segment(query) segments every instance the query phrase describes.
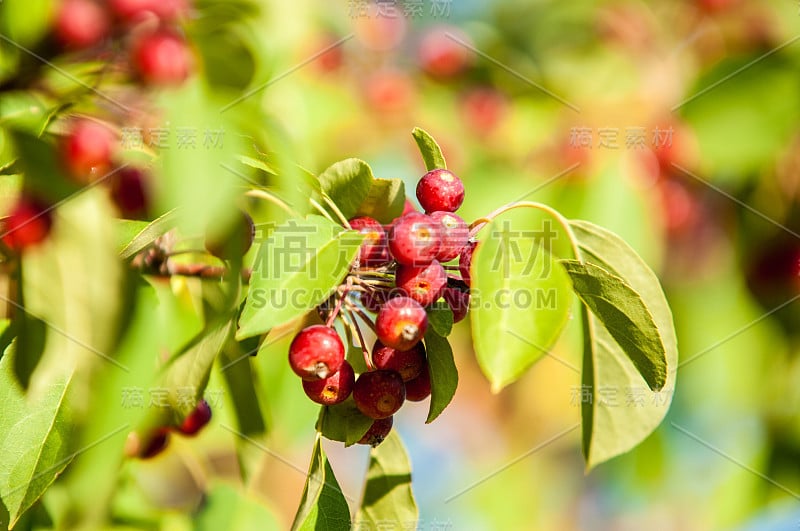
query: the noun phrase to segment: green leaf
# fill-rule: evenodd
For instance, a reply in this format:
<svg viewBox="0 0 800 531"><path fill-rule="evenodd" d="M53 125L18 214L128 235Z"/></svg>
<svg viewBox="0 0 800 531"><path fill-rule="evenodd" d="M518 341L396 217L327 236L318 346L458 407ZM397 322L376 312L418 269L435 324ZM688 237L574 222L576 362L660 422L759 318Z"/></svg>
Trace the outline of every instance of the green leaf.
<svg viewBox="0 0 800 531"><path fill-rule="evenodd" d="M196 531L217 531L221 529L234 529L243 531L280 530L281 526L274 512L257 500L248 496L231 486L221 483L214 486L206 495L202 508L196 515L194 519Z"/></svg>
<svg viewBox="0 0 800 531"><path fill-rule="evenodd" d="M139 228L141 229L134 234L128 242L121 244L119 254L124 259L129 259L144 249L158 238L173 228L174 228L177 220L177 212L173 210L164 214L148 224L141 227L142 222L134 221L120 225L118 234L122 237L122 234L128 234Z"/></svg>
<svg viewBox="0 0 800 531"><path fill-rule="evenodd" d="M209 225L228 226L238 213L231 205L235 204L243 183L240 177L224 169L223 165L230 164L242 150L242 137L229 132L238 130L230 114L218 112L224 104L222 100L214 101L213 96L198 78L173 91L165 91L159 94L159 107L167 111L161 118L165 148L159 150L158 163L154 177L158 185L154 202L159 213L177 209L177 224L183 235L203 234Z"/></svg>
<svg viewBox="0 0 800 531"><path fill-rule="evenodd" d="M640 296L622 279L591 263L584 264L573 260L560 261L571 278L575 292L601 322L629 357L652 391L660 390L666 382L667 372L666 355L659 331L649 311Z"/></svg>
<svg viewBox="0 0 800 531"><path fill-rule="evenodd" d="M446 162L440 147L430 134L420 128L417 127L411 132L417 144L428 171L436 169L447 169Z"/></svg>
<svg viewBox="0 0 800 531"><path fill-rule="evenodd" d="M52 27L52 21L56 13L56 5L54 0L31 0L23 2L9 1L0 2L0 32L5 36L20 45L28 47L36 44Z"/></svg>
<svg viewBox="0 0 800 531"><path fill-rule="evenodd" d="M455 394L458 384L458 372L454 361L452 349L448 341L433 330L429 329L425 335L425 343L429 367L431 384L431 399L426 423L432 423L449 404Z"/></svg>
<svg viewBox="0 0 800 531"><path fill-rule="evenodd" d="M48 121L51 111L46 103L36 93L28 91L14 91L4 93L0 99L0 126L7 127L11 126L25 130L30 133L38 136Z"/></svg>
<svg viewBox="0 0 800 531"><path fill-rule="evenodd" d="M335 203L345 217L349 219L355 216L361 206L367 199L372 188L374 179L372 171L367 163L359 159L352 158L335 163L318 176L322 191Z"/></svg>
<svg viewBox="0 0 800 531"><path fill-rule="evenodd" d="M355 231L346 231L341 227L319 216L310 216L305 220L291 220L277 228L265 242L261 243L253 268L249 291L236 336L239 340L269 331L272 327L285 323L310 311L328 298L346 275L364 237Z"/></svg>
<svg viewBox="0 0 800 531"><path fill-rule="evenodd" d="M572 297L570 280L563 268L554 260L549 252L532 238L522 236L530 232L505 222L501 231L496 222L484 230L491 235L476 248L471 267L472 285L471 294L473 305L470 312L474 344L479 365L491 383L493 392L497 392L517 379L549 350L560 335L568 319Z"/></svg>
<svg viewBox="0 0 800 531"><path fill-rule="evenodd" d="M36 194L55 203L75 194L80 188L77 184L65 177L63 167L58 157L59 151L51 141L42 139L27 131L17 130L9 131L16 152L19 157L18 165L23 171L25 178L25 187Z"/></svg>
<svg viewBox="0 0 800 531"><path fill-rule="evenodd" d="M318 434L315 442L306 483L300 505L292 526L292 530L315 530L348 531L351 524L349 507L336 479L321 444L321 438Z"/></svg>
<svg viewBox="0 0 800 531"><path fill-rule="evenodd" d="M236 438L237 454L242 480L246 483L257 474L262 464L263 451L248 440L263 438L267 433L267 425L261 405L259 394L262 384L259 380L251 365L251 352L257 348L258 341L251 341L256 344L251 348L242 344L230 341L221 358L222 368L221 372L226 384L236 421L237 431L248 439L240 437Z"/></svg>
<svg viewBox="0 0 800 531"><path fill-rule="evenodd" d="M393 430L385 440L370 452L370 462L362 502L355 519L356 528L379 529L382 523L391 522L401 529L416 529L418 518L418 510L411 486L411 467L406 451L397 432Z"/></svg>
<svg viewBox="0 0 800 531"><path fill-rule="evenodd" d="M426 309L429 325L439 336L446 337L451 333L454 322L454 318L452 310L444 299L440 299Z"/></svg>
<svg viewBox="0 0 800 531"><path fill-rule="evenodd" d="M403 181L399 179L374 179L366 198L359 207L355 216L369 216L384 224L389 224L393 220L402 214L405 204L405 187Z"/></svg>
<svg viewBox="0 0 800 531"><path fill-rule="evenodd" d="M211 329L193 346L170 363L164 370L164 386L170 390L170 399L174 410L178 412L180 419L190 412L196 402L200 400L206 387L214 361L221 351L230 335L233 325L232 320L217 325ZM178 392L189 388L193 393L190 400Z"/></svg>
<svg viewBox="0 0 800 531"><path fill-rule="evenodd" d="M667 375L666 382L660 392L653 392L643 383L639 372L633 363L598 319L583 308L584 338L583 385L591 394L591 401L585 400L582 404L583 449L588 469L631 449L647 437L661 422L668 411L675 385L678 356L677 343L670 309L657 277L641 258L621 238L606 230L586 221L571 221L570 225L578 242L583 259L624 280L639 295L651 314L660 334L666 354Z"/></svg>
<svg viewBox="0 0 800 531"><path fill-rule="evenodd" d="M54 229L49 239L34 253L27 253L22 257L21 281L26 318L21 326L32 325L32 334L38 334L44 329L33 320L40 320L46 327L46 336L40 361L30 378L32 388L48 384L53 374L77 369L95 369L98 365L113 364L120 370L125 370L110 354L118 341L118 331L129 309L126 300L126 271L116 252L111 209L106 201L104 192L98 189L90 189L63 203L54 212ZM26 331L21 347L26 354L38 350L35 343L42 338L31 337Z"/></svg>
<svg viewBox="0 0 800 531"><path fill-rule="evenodd" d="M13 372L14 359L17 354L13 345L0 360L0 401L3 413L0 417L0 499L10 515L8 525L12 527L22 514L34 504L70 461L70 441L73 425L72 413L67 404L67 395L72 376L60 376L51 380L49 385L31 402L27 401L24 392L17 382Z"/></svg>
<svg viewBox="0 0 800 531"><path fill-rule="evenodd" d="M71 528L99 528L106 522L114 492L118 486L120 470L123 464L126 436L131 429L142 424L143 417L162 410L156 407L147 407L148 392L160 388L159 374L154 369L163 344L168 340L159 336L159 331L165 327L158 314L159 302L153 289L145 283L140 283L133 298L130 322L113 354L113 358L129 370L125 372L112 364L103 364L94 372L84 400L87 408L86 417L92 420L83 427L76 447L88 450L77 455L70 467L70 473L62 479L71 512ZM142 398L137 406L136 396Z"/></svg>
<svg viewBox="0 0 800 531"><path fill-rule="evenodd" d="M278 171L266 162L267 161L257 159L243 155L236 157L244 164L253 168L258 169L262 171L271 175L278 175Z"/></svg>
<svg viewBox="0 0 800 531"><path fill-rule="evenodd" d="M346 447L356 444L366 433L373 424L374 420L360 412L351 396L342 403L332 406L322 406L317 423L317 429L325 438L336 441L344 442Z"/></svg>

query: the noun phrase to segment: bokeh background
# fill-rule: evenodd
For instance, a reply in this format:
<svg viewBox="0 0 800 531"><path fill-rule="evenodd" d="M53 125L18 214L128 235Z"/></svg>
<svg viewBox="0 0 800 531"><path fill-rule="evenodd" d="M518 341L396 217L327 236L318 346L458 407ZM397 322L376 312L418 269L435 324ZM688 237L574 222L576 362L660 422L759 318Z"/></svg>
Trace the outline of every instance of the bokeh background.
<svg viewBox="0 0 800 531"><path fill-rule="evenodd" d="M549 203L570 217L591 220L622 235L660 276L673 309L681 357L673 403L664 423L636 449L585 474L578 430L569 431L580 419L580 330L573 322L553 353L565 363L546 357L516 384L493 396L470 351L469 322L460 323L452 339L461 381L452 406L432 425L425 425L426 403L406 405L394 424L410 450L421 529L486 530L783 530L800 528L800 360L798 356L800 277L800 41L800 5L792 0L558 0L342 1L195 1L195 19L187 26L201 71L221 103L253 91L236 115L242 134L253 134L314 173L347 156L368 160L377 176L404 178L409 190L425 171L409 132L417 125L440 141L450 167L468 186L462 216L471 221L505 203L524 198ZM197 440L177 442L157 461L126 463L113 511L133 528L186 529L209 481L238 482L234 435L220 426L234 422L218 370L208 388L219 393L215 421ZM290 337L251 360L268 417L269 437L251 450L264 461L246 492L269 507L276 528L288 528L301 497L317 414L283 361ZM367 449L325 445L345 495L358 500L367 463ZM58 498L58 483L48 502Z"/></svg>

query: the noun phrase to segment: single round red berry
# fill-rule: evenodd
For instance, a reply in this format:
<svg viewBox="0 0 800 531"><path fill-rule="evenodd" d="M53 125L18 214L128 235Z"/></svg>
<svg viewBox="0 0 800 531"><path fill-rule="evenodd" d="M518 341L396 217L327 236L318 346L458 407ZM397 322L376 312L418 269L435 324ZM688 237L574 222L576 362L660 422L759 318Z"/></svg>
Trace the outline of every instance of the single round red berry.
<svg viewBox="0 0 800 531"><path fill-rule="evenodd" d="M406 389L406 399L410 401L419 402L430 396L431 392L430 374L428 365L426 364L418 377L405 383Z"/></svg>
<svg viewBox="0 0 800 531"><path fill-rule="evenodd" d="M481 136L485 136L496 129L508 112L508 104L504 96L494 88L477 88L468 92L461 102L462 114L469 129Z"/></svg>
<svg viewBox="0 0 800 531"><path fill-rule="evenodd" d="M223 260L231 260L245 255L251 247L254 241L256 229L253 219L249 214L241 210L237 210L236 216L231 227L223 234L218 231L216 225L212 224L207 228L204 245L207 250L212 254Z"/></svg>
<svg viewBox="0 0 800 531"><path fill-rule="evenodd" d="M111 161L115 147L116 140L113 132L106 126L93 120L85 119L79 119L72 123L67 135L62 141L62 158L69 173L75 180L82 184L86 184L93 181L102 176L111 168Z"/></svg>
<svg viewBox="0 0 800 531"><path fill-rule="evenodd" d="M423 306L429 306L440 298L443 290L447 283L447 274L443 267L438 261L434 260L431 264L420 266L411 266L401 265L396 268L396 285L402 294L416 301Z"/></svg>
<svg viewBox="0 0 800 531"><path fill-rule="evenodd" d="M435 169L425 174L417 184L416 195L421 205L427 213L438 211L455 212L463 203L465 192L463 183L454 173L444 169Z"/></svg>
<svg viewBox="0 0 800 531"><path fill-rule="evenodd" d="M52 226L52 217L48 205L35 198L25 196L21 196L5 219L0 230L3 243L10 249L18 252L42 242L48 237Z"/></svg>
<svg viewBox="0 0 800 531"><path fill-rule="evenodd" d="M459 40L468 41L467 37L454 28L437 27L426 34L420 43L418 55L420 66L430 75L440 78L450 78L462 72L469 64L471 57L470 52L463 44L452 39L451 35L456 34Z"/></svg>
<svg viewBox="0 0 800 531"><path fill-rule="evenodd" d="M355 375L352 366L345 360L336 373L322 380L310 381L303 380L302 385L307 396L314 402L324 405L334 405L342 402L348 398L351 394L355 383Z"/></svg>
<svg viewBox="0 0 800 531"><path fill-rule="evenodd" d="M388 248L387 235L382 225L376 220L370 217L364 216L349 220L352 229L356 230L365 235L365 238L360 248L359 255L359 261L360 265L368 267L378 267L386 264L391 261Z"/></svg>
<svg viewBox="0 0 800 531"><path fill-rule="evenodd" d="M96 2L91 0L64 0L59 7L55 23L55 32L57 40L64 46L77 49L90 47L100 42L108 35L110 27L110 21L105 10Z"/></svg>
<svg viewBox="0 0 800 531"><path fill-rule="evenodd" d="M406 351L402 351L383 345L379 340L375 342L372 351L372 361L376 368L382 370L393 370L399 373L404 382L414 379L421 373L422 369L426 364L426 353L424 345L420 342L410 350Z"/></svg>
<svg viewBox="0 0 800 531"><path fill-rule="evenodd" d="M391 416L399 410L405 399L405 387L401 375L393 370L378 370L362 373L356 381L353 390L353 397L356 405L363 414L375 419L381 419Z"/></svg>
<svg viewBox="0 0 800 531"><path fill-rule="evenodd" d="M145 446L140 449L138 456L142 459L150 459L162 453L167 447L169 440L169 429L166 427L159 427L151 434Z"/></svg>
<svg viewBox="0 0 800 531"><path fill-rule="evenodd" d="M469 242L462 250L459 257L459 271L464 282L469 286L471 285L471 277L470 268L473 254L477 246L477 242Z"/></svg>
<svg viewBox="0 0 800 531"><path fill-rule="evenodd" d="M443 263L457 258L469 240L469 229L465 221L459 216L450 212L437 211L430 214L430 217L440 222L443 228L442 235L442 242L437 256L437 260Z"/></svg>
<svg viewBox="0 0 800 531"><path fill-rule="evenodd" d="M392 224L389 233L389 248L392 255L398 263L409 265L421 265L431 263L437 256L441 243L442 228L440 223L429 216L419 213L412 213L396 219Z"/></svg>
<svg viewBox="0 0 800 531"><path fill-rule="evenodd" d="M130 167L126 167L121 169L111 177L111 198L119 210L123 218L130 219L140 219L146 216L148 210L150 193L148 187L148 178L144 171L138 168Z"/></svg>
<svg viewBox="0 0 800 531"><path fill-rule="evenodd" d="M313 325L304 329L295 337L290 346L289 353L289 360L292 370L303 379L311 381L324 379L334 374L340 369L345 357L344 344L336 331L323 325Z"/></svg>
<svg viewBox="0 0 800 531"><path fill-rule="evenodd" d="M153 85L168 86L180 85L188 78L191 68L191 57L189 49L184 39L173 32L164 30L142 36L132 47L132 63L139 76L145 83Z"/></svg>
<svg viewBox="0 0 800 531"><path fill-rule="evenodd" d="M202 428L208 424L212 416L212 411L207 401L201 400L194 409L184 420L178 428L179 432L185 435L194 435L199 432Z"/></svg>
<svg viewBox="0 0 800 531"><path fill-rule="evenodd" d="M470 302L470 296L469 292L463 291L456 288L445 287L442 295L453 313L454 323L457 323L461 321L467 316Z"/></svg>
<svg viewBox="0 0 800 531"><path fill-rule="evenodd" d="M376 334L378 338L384 345L400 350L410 350L423 338L428 326L428 319L424 308L416 301L408 297L400 296L386 302L378 313L376 320Z"/></svg>
<svg viewBox="0 0 800 531"><path fill-rule="evenodd" d="M392 416L381 419L376 419L366 433L357 443L360 444L376 447L383 442L390 432L393 426L393 417Z"/></svg>

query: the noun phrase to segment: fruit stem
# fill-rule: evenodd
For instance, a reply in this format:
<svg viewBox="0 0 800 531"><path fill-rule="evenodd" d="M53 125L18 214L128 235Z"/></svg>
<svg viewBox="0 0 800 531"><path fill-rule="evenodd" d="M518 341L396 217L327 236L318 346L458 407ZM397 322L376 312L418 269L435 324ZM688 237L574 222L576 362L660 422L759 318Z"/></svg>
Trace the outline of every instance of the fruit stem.
<svg viewBox="0 0 800 531"><path fill-rule="evenodd" d="M314 208L316 208L321 215L333 223L336 223L329 213L317 202L313 198L309 198L309 201Z"/></svg>
<svg viewBox="0 0 800 531"><path fill-rule="evenodd" d="M327 195L323 194L322 197L325 202L333 211L339 218L345 228L349 229L353 229L352 228L347 218L343 214L336 204L330 199Z"/></svg>
<svg viewBox="0 0 800 531"><path fill-rule="evenodd" d="M362 353L367 367L369 371L373 371L376 369L372 361L370 352L367 346L361 331L353 315L349 309L341 314L348 325L355 334L362 349Z"/></svg>
<svg viewBox="0 0 800 531"><path fill-rule="evenodd" d="M470 239L474 236L489 223L502 214L517 208L531 208L539 210L549 215L559 224L566 234L569 240L575 259L583 263L582 255L578 246L578 241L567 219L561 213L549 206L542 203L527 201L521 201L506 205L497 209L486 216L474 221L470 226Z"/></svg>
<svg viewBox="0 0 800 531"><path fill-rule="evenodd" d="M345 303L347 307L348 311L353 312L368 326L373 332L377 331L375 325L366 313L360 308L351 302L348 299Z"/></svg>
<svg viewBox="0 0 800 531"><path fill-rule="evenodd" d="M271 202L285 211L293 217L302 217L284 201L271 193L261 189L250 190L245 193L246 196L263 199Z"/></svg>
<svg viewBox="0 0 800 531"><path fill-rule="evenodd" d="M326 325L327 327L331 327L336 317L341 311L342 305L346 298L349 292L352 287L352 277L348 276L346 285L343 288L340 293L337 293L337 301L336 305L327 320Z"/></svg>

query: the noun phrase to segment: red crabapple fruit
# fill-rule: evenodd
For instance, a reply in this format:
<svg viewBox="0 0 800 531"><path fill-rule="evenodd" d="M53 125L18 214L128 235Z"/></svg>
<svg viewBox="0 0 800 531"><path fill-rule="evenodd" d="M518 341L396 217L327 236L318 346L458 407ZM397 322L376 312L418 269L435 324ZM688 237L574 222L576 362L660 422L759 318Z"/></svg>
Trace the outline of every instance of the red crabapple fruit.
<svg viewBox="0 0 800 531"><path fill-rule="evenodd" d="M141 36L133 46L132 51L132 63L138 75L146 84L160 86L174 86L182 84L189 76L192 66L191 54L185 40L176 33L164 30Z"/></svg>
<svg viewBox="0 0 800 531"><path fill-rule="evenodd" d="M389 248L392 255L398 263L409 265L422 265L430 263L436 258L440 248L442 228L440 223L428 216L420 213L412 213L396 219L392 224L389 233Z"/></svg>
<svg viewBox="0 0 800 531"><path fill-rule="evenodd" d="M188 416L184 420L178 428L178 431L183 434L191 436L197 434L211 420L212 414L211 408L206 400L200 400L196 406Z"/></svg>
<svg viewBox="0 0 800 531"><path fill-rule="evenodd" d="M372 359L376 368L382 370L393 370L399 373L404 382L414 379L421 373L423 367L427 364L425 347L422 342L419 343L409 351L402 351L383 345L380 341L376 341L372 350Z"/></svg>
<svg viewBox="0 0 800 531"><path fill-rule="evenodd" d="M434 260L431 264L419 266L413 266L399 265L396 271L396 285L402 294L414 300L423 306L429 306L440 298L443 290L447 283L447 274L443 267L438 261Z"/></svg>
<svg viewBox="0 0 800 531"><path fill-rule="evenodd" d="M454 212L460 207L463 202L465 193L463 182L453 173L445 169L435 169L425 174L417 184L416 193L418 199L425 212L429 213L437 211Z"/></svg>
<svg viewBox="0 0 800 531"><path fill-rule="evenodd" d="M401 296L388 300L378 313L376 320L376 334L378 338L384 345L401 350L410 350L423 338L428 326L428 319L425 310L419 303L408 297Z"/></svg>
<svg viewBox="0 0 800 531"><path fill-rule="evenodd" d="M351 227L366 236L360 248L359 255L359 263L364 266L369 267L378 267L386 264L392 260L389 253L386 233L382 225L376 220L370 217L362 216L349 220Z"/></svg>
<svg viewBox="0 0 800 531"><path fill-rule="evenodd" d="M36 245L45 240L49 234L52 226L52 218L47 205L37 199L22 195L17 201L3 223L0 232L3 243L12 250L19 252Z"/></svg>
<svg viewBox="0 0 800 531"><path fill-rule="evenodd" d="M336 373L344 362L345 352L344 346L338 334L334 329L321 325L312 325L302 330L292 341L289 351L289 360L292 370L304 380L314 381L324 379Z"/></svg>
<svg viewBox="0 0 800 531"><path fill-rule="evenodd" d="M376 447L383 442L390 432L393 426L393 417L391 416L381 419L376 419L366 433L357 443L360 444Z"/></svg>
<svg viewBox="0 0 800 531"><path fill-rule="evenodd" d="M313 401L320 404L329 406L341 403L351 395L355 382L355 375L352 366L345 360L336 373L322 380L310 381L302 381L303 388L307 396Z"/></svg>
<svg viewBox="0 0 800 531"><path fill-rule="evenodd" d="M406 383L406 399L410 401L419 402L431 395L431 389L430 374L428 365L426 364L423 368L421 374L416 378L407 382Z"/></svg>
<svg viewBox="0 0 800 531"><path fill-rule="evenodd" d="M440 248L437 256L437 260L443 263L454 259L459 256L464 247L468 244L469 238L469 229L465 221L459 216L450 212L441 211L437 211L430 214L430 217L440 222L443 228Z"/></svg>
<svg viewBox="0 0 800 531"><path fill-rule="evenodd" d="M391 370L376 370L361 374L356 381L353 390L353 398L358 409L365 415L375 419L390 417L400 409L405 399L405 385L399 373Z"/></svg>

